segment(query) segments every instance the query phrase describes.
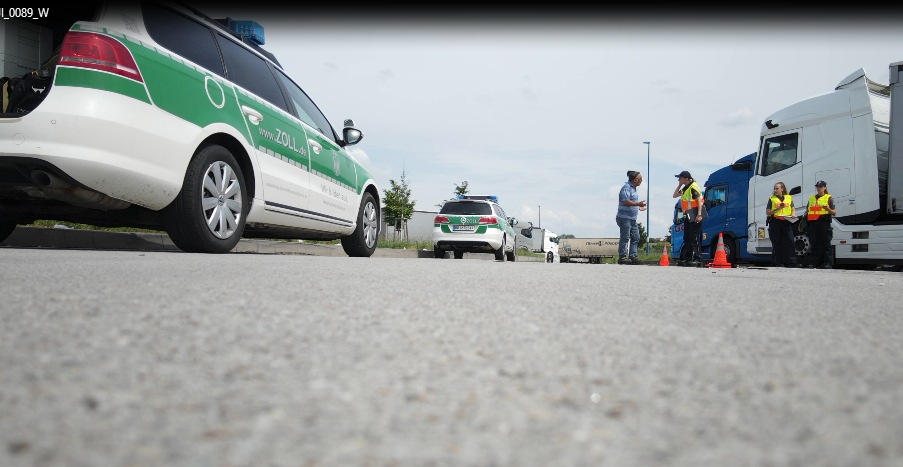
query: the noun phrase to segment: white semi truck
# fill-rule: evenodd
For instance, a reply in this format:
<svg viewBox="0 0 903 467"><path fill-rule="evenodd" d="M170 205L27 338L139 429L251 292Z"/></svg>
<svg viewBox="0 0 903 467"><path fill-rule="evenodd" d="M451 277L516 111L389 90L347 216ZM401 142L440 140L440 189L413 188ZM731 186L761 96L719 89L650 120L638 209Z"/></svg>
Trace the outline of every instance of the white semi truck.
<svg viewBox="0 0 903 467"><path fill-rule="evenodd" d="M544 254L546 262L553 263L559 255L558 234L544 228L532 226L532 222L528 222L522 223L520 222L515 225L514 229L516 233L516 244L519 249L525 249L532 252Z"/></svg>
<svg viewBox="0 0 903 467"><path fill-rule="evenodd" d="M893 265L898 269L903 265L903 61L890 64L890 84L883 85L869 79L861 68L839 82L834 91L797 102L774 113L766 119L761 129L759 147L748 196L748 251L752 254L770 254L772 245L767 233L765 208L775 182L784 182L793 197L797 216L804 218L808 198L815 193L815 182L825 180L838 213L833 218L833 263L839 266ZM808 254L808 235L797 233L797 251Z"/></svg>

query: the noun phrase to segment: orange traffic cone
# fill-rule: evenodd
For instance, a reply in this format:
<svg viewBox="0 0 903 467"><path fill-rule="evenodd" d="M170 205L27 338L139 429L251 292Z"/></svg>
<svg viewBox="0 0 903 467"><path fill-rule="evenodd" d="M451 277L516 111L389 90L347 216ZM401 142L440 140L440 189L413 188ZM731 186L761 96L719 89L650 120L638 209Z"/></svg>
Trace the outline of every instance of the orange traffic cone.
<svg viewBox="0 0 903 467"><path fill-rule="evenodd" d="M670 263L668 254L667 250L667 246L663 246L663 251L659 264L661 266L669 266Z"/></svg>
<svg viewBox="0 0 903 467"><path fill-rule="evenodd" d="M723 233L719 233L719 238L717 247L713 262L708 264L709 267L718 268L730 268L733 266L727 260L724 243L723 242Z"/></svg>

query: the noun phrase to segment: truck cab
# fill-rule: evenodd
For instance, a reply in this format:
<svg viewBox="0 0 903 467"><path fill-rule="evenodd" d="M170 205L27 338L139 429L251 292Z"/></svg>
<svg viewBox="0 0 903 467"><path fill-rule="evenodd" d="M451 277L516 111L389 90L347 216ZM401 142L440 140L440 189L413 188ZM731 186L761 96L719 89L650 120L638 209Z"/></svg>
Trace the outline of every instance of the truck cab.
<svg viewBox="0 0 903 467"><path fill-rule="evenodd" d="M869 79L861 67L839 82L833 91L796 102L770 115L761 126L759 150L750 184L748 211L748 250L755 254L771 254L772 248L766 225L765 207L771 195L774 183L783 182L794 199L796 215L802 219L797 229L796 250L800 259L808 253L808 236L805 230L805 214L808 198L816 193L815 181L825 180L837 210L832 220L833 234L833 252L829 252L834 262L852 264L868 264L903 263L900 240L888 241L892 237L899 237L901 219L888 199L888 185L895 176L890 170L893 165L890 151L891 121L891 86L879 84Z"/></svg>

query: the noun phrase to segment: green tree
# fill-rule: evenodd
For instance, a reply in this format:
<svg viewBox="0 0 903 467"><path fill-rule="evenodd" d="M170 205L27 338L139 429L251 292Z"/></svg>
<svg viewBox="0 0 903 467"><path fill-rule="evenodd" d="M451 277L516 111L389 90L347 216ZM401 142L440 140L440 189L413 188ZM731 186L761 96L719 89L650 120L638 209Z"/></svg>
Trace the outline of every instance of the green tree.
<svg viewBox="0 0 903 467"><path fill-rule="evenodd" d="M638 246L640 248L644 248L648 240L648 234L645 227L642 223L638 222L637 224L639 232L640 240Z"/></svg>
<svg viewBox="0 0 903 467"><path fill-rule="evenodd" d="M455 184L455 190L454 192L455 196L461 195L462 196L467 194L468 192L468 188L469 182L465 180L459 185L460 184Z"/></svg>
<svg viewBox="0 0 903 467"><path fill-rule="evenodd" d="M384 204L385 202L384 214L387 224L393 225L397 231L402 228L403 223L412 217L414 208L416 201L411 199L411 191L406 180L406 174L403 170L399 183L390 178L390 188L384 190Z"/></svg>

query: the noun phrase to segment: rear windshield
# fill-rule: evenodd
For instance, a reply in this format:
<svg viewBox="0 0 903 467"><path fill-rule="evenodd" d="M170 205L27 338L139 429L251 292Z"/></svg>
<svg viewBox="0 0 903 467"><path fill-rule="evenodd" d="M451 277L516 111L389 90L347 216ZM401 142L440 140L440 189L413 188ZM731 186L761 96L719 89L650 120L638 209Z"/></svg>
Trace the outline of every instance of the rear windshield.
<svg viewBox="0 0 903 467"><path fill-rule="evenodd" d="M490 205L486 203L456 202L446 202L440 211L440 214L467 215L491 215L492 211Z"/></svg>

